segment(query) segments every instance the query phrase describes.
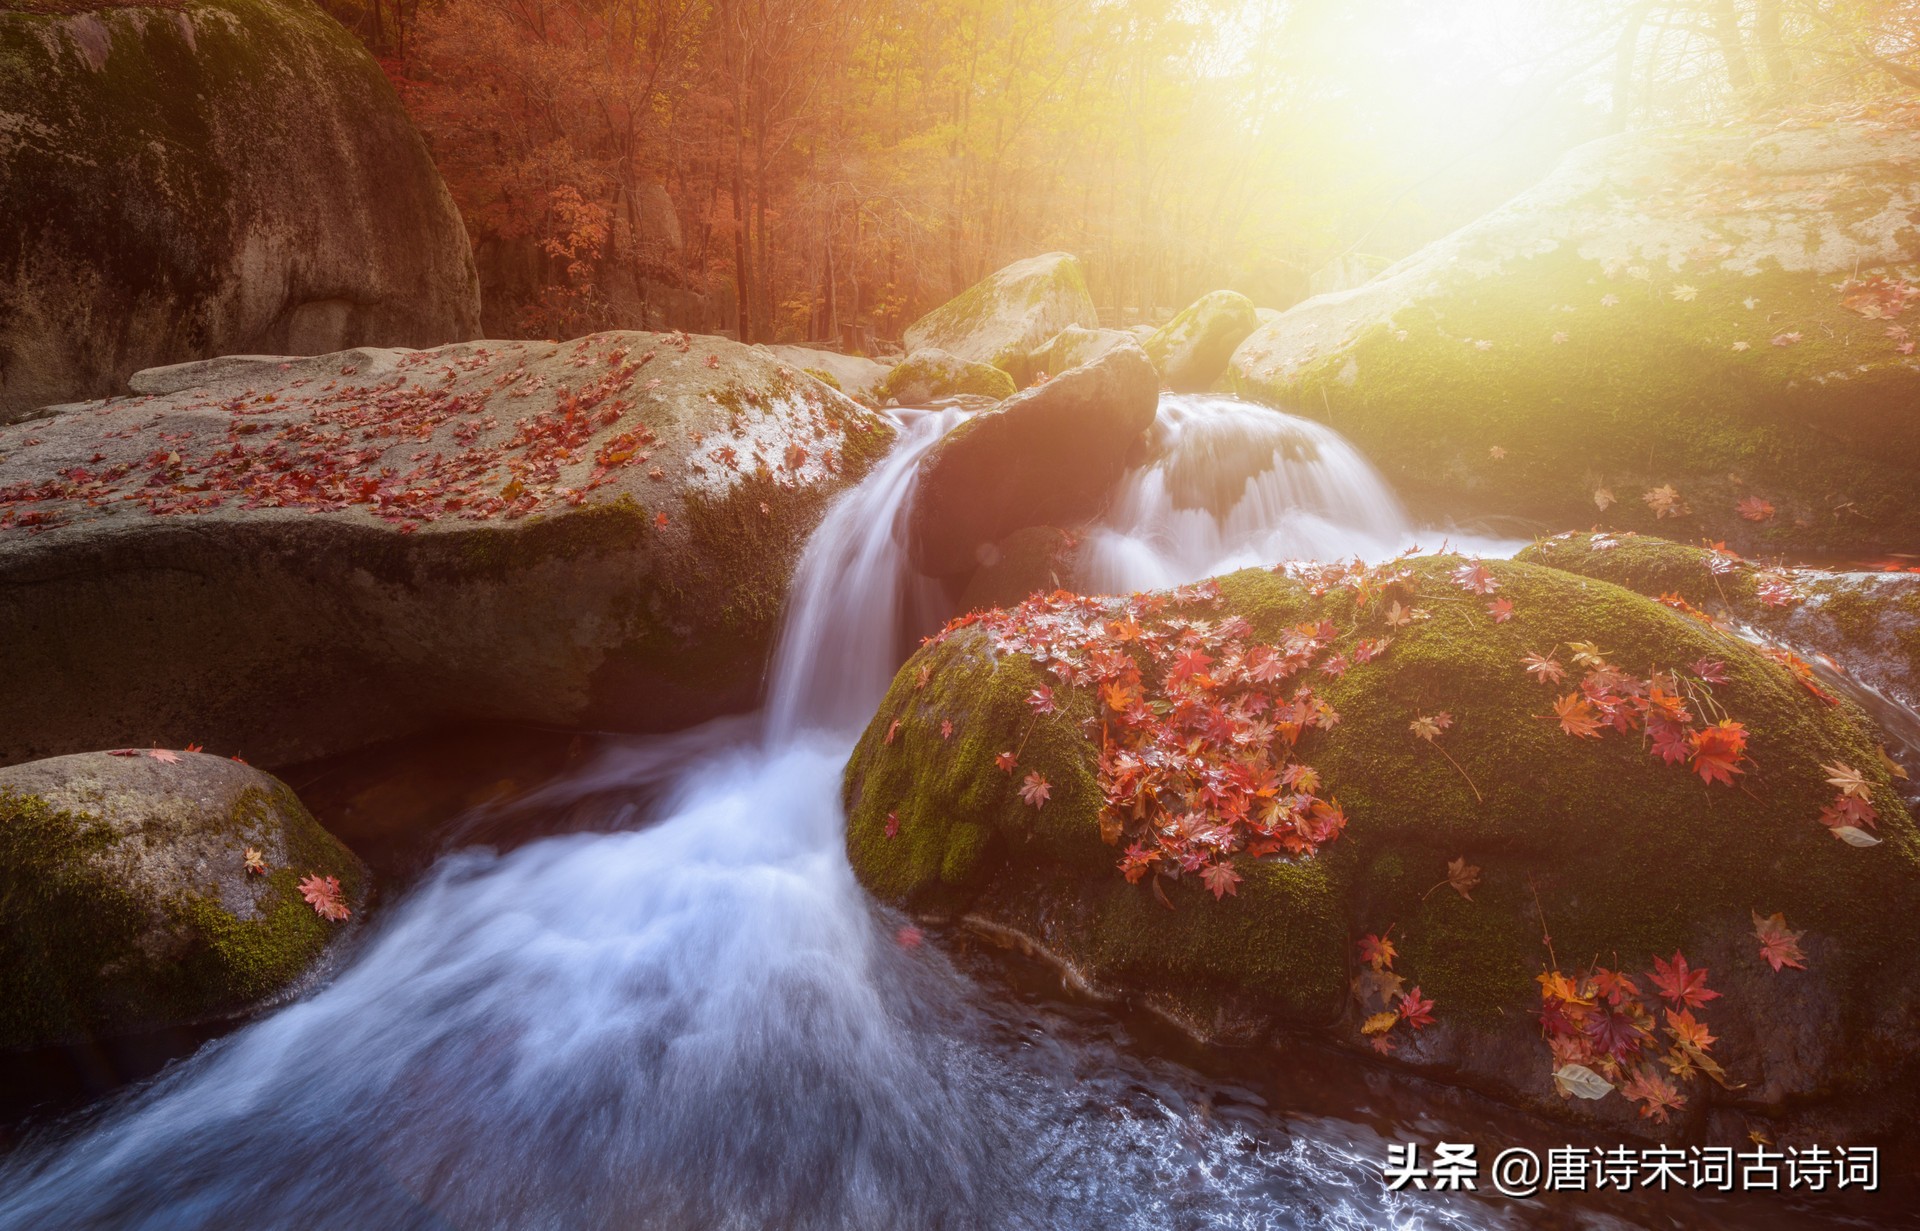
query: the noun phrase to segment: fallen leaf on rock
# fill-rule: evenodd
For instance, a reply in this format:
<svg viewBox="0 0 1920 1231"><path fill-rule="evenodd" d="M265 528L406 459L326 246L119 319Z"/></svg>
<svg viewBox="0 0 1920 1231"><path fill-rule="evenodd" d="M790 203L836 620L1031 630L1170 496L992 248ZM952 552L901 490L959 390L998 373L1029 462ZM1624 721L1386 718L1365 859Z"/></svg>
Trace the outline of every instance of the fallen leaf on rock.
<svg viewBox="0 0 1920 1231"><path fill-rule="evenodd" d="M1760 954L1776 972L1787 966L1804 970L1805 955L1798 942L1805 932L1792 930L1787 927L1782 913L1777 912L1763 919L1756 911L1752 911L1755 938L1760 941Z"/></svg>
<svg viewBox="0 0 1920 1231"><path fill-rule="evenodd" d="M336 877L328 876L323 878L315 874L302 879L298 887L303 897L321 918L337 922L346 920L350 915L350 910L341 898L341 888Z"/></svg>
<svg viewBox="0 0 1920 1231"><path fill-rule="evenodd" d="M1585 1065L1577 1064L1566 1064L1553 1071L1552 1075L1557 1088L1564 1094L1589 1100L1598 1100L1614 1090L1613 1085Z"/></svg>
<svg viewBox="0 0 1920 1231"><path fill-rule="evenodd" d="M899 828L899 819L896 811L890 811L885 819L884 828L884 836L890 840L897 836Z"/></svg>
<svg viewBox="0 0 1920 1231"><path fill-rule="evenodd" d="M1204 885L1218 900L1227 895L1237 895L1237 885L1243 878L1225 861L1217 861L1208 865L1202 870L1201 877Z"/></svg>
<svg viewBox="0 0 1920 1231"><path fill-rule="evenodd" d="M1447 884L1464 898L1471 901L1471 890L1479 885L1481 878L1481 870L1478 866L1467 864L1464 855L1449 861L1447 872Z"/></svg>
<svg viewBox="0 0 1920 1231"><path fill-rule="evenodd" d="M1876 746L1876 756L1890 775L1897 779L1908 780L1909 776L1907 770L1890 757L1884 747Z"/></svg>
<svg viewBox="0 0 1920 1231"><path fill-rule="evenodd" d="M1012 751L1002 751L996 755L995 761L997 768L1010 775L1018 764L1018 756Z"/></svg>
<svg viewBox="0 0 1920 1231"><path fill-rule="evenodd" d="M1392 1010L1388 1010L1373 1015L1367 1018L1362 1027L1363 1034L1370 1036L1382 1034L1392 1029L1400 1020L1399 1012Z"/></svg>
<svg viewBox="0 0 1920 1231"><path fill-rule="evenodd" d="M1496 624L1508 622L1513 617L1513 606L1511 600L1503 598L1491 601L1487 606L1486 610Z"/></svg>
<svg viewBox="0 0 1920 1231"><path fill-rule="evenodd" d="M1879 845L1882 840L1857 827L1844 825L1832 827L1831 832L1838 838L1852 846L1864 848Z"/></svg>
<svg viewBox="0 0 1920 1231"><path fill-rule="evenodd" d="M1833 764L1822 764L1821 769L1832 775L1824 780L1839 789L1843 795L1852 796L1864 801L1871 801L1871 788L1862 774L1844 763L1837 762Z"/></svg>
<svg viewBox="0 0 1920 1231"><path fill-rule="evenodd" d="M1366 962L1376 971L1390 968L1396 955L1396 949L1390 940L1385 936L1369 933L1359 943L1361 959Z"/></svg>
<svg viewBox="0 0 1920 1231"><path fill-rule="evenodd" d="M1036 809L1043 807L1050 797L1050 786L1045 776L1036 771L1029 773L1018 789L1022 799L1030 806Z"/></svg>
<svg viewBox="0 0 1920 1231"><path fill-rule="evenodd" d="M252 875L263 875L267 869L262 852L255 848L247 847L244 852L243 867L246 873Z"/></svg>
<svg viewBox="0 0 1920 1231"><path fill-rule="evenodd" d="M178 754L170 750L154 748L149 750L147 755L151 758L164 764L175 764L179 762L180 758Z"/></svg>

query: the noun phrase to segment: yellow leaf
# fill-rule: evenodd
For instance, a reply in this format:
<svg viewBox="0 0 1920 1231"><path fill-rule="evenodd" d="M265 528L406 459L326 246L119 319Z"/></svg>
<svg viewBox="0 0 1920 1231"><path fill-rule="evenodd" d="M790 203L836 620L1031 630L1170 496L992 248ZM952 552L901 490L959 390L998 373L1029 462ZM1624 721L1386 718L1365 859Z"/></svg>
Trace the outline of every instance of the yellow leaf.
<svg viewBox="0 0 1920 1231"><path fill-rule="evenodd" d="M1397 1023L1400 1015L1395 1011L1387 1011L1371 1015L1362 1026L1363 1034L1370 1036L1384 1033L1392 1029Z"/></svg>

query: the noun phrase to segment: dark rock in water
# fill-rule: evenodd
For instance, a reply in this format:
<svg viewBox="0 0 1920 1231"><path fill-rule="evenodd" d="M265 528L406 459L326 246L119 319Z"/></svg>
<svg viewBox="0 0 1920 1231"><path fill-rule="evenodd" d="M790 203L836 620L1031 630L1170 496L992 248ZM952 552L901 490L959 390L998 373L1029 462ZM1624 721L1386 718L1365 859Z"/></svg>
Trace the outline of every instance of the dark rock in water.
<svg viewBox="0 0 1920 1231"><path fill-rule="evenodd" d="M1754 647L1619 586L1532 564L1427 557L1375 569L1301 568L1297 578L1257 569L1140 600L1047 598L1000 617L962 620L904 665L845 772L849 856L860 881L885 902L1027 940L1093 986L1163 1010L1203 1038L1248 1043L1276 1030L1307 1031L1360 1050L1379 1037L1395 1062L1520 1104L1629 1133L1681 1131L1710 1119L1744 1139L1743 1117L1810 1117L1859 1129L1910 1114L1920 1002L1920 835L1876 754L1874 728L1848 701L1828 702ZM1556 714L1596 716L1591 695L1679 705L1694 732L1737 721L1749 737L1730 783L1703 781L1688 746L1668 764L1643 728L1568 734ZM1587 1019L1611 1012L1618 1060L1587 1060L1602 1076L1594 1102L1555 1092L1585 1042L1555 1050L1542 1035L1542 972L1555 968ZM1676 1028L1650 976L1680 950L1719 997L1689 1004L1720 1040L1710 1051L1728 1086L1666 1066ZM1860 846L1831 828L1838 765L1858 778L1856 803L1878 812ZM1688 1100L1669 1130L1644 1115L1628 1087L1649 1073ZM1805 969L1769 965L1755 927L1778 912L1798 939ZM1356 953L1357 938L1386 935L1398 956L1376 973ZM1626 972L1639 989L1612 1008L1595 968ZM1567 674L1557 683L1529 674L1527 655L1551 656ZM1432 1023L1415 1030L1406 991L1434 1002ZM1141 749L1127 740L1159 729L1167 738Z"/></svg>
<svg viewBox="0 0 1920 1231"><path fill-rule="evenodd" d="M607 333L568 343L472 343L419 352L362 350L285 364L211 365L215 383L153 398L119 399L0 430L0 642L9 648L0 678L0 764L106 745L197 742L276 766L453 721L496 721L607 729L664 730L755 704L795 560L829 500L886 450L892 428L881 418L751 346L681 335Z"/></svg>
<svg viewBox="0 0 1920 1231"><path fill-rule="evenodd" d="M1034 594L1072 587L1079 540L1072 533L1052 526L1033 526L1017 530L981 553L984 558L967 582L958 605L962 612L995 607L1012 607Z"/></svg>
<svg viewBox="0 0 1920 1231"><path fill-rule="evenodd" d="M964 360L1001 367L1020 385L1031 379L1029 353L1069 326L1098 327L1099 320L1078 261L1068 253L1049 253L1008 264L908 327L902 337L909 352L925 348L941 349Z"/></svg>
<svg viewBox="0 0 1920 1231"><path fill-rule="evenodd" d="M319 826L282 781L229 759L202 754L137 751L128 756L96 751L0 769L0 1048L26 1048L180 1024L247 1011L298 983L349 921L321 917L299 888L308 877L333 878L350 918L359 914L369 890L365 870L353 854ZM246 866L250 850L259 856L254 872Z"/></svg>
<svg viewBox="0 0 1920 1231"><path fill-rule="evenodd" d="M1177 392L1197 392L1209 388L1220 378L1236 348L1259 326L1257 311L1252 301L1238 292L1222 290L1202 296L1142 343L1161 375L1165 387Z"/></svg>
<svg viewBox="0 0 1920 1231"><path fill-rule="evenodd" d="M1805 652L1826 656L1839 670L1911 710L1920 710L1920 574L1770 567L1740 558L1728 550L1686 546L1646 535L1561 534L1527 547L1517 558L1613 582L1651 597L1676 596L1711 616L1743 624Z"/></svg>
<svg viewBox="0 0 1920 1231"><path fill-rule="evenodd" d="M1920 539L1920 415L1920 360L1911 337L1920 241L1919 133L1903 121L1858 119L1789 126L1754 124L1627 133L1576 149L1549 178L1501 208L1399 263L1364 286L1302 302L1246 339L1229 365L1234 391L1334 425L1408 498L1449 512L1524 515L1545 523L1725 540L1741 551L1853 552ZM1761 524L1739 516L1740 501L1756 493L1778 507L1779 517Z"/></svg>
<svg viewBox="0 0 1920 1231"><path fill-rule="evenodd" d="M364 344L426 346L475 336L479 319L478 282L462 221L422 141L375 61L350 34L313 5L267 0L193 0L177 6L108 6L60 15L0 10L0 423L51 403L120 394L130 373L156 365L240 351L316 354Z"/></svg>
<svg viewBox="0 0 1920 1231"><path fill-rule="evenodd" d="M941 400L960 396L983 397L998 401L1011 396L1017 391L1013 379L1003 370L990 364L967 360L933 347L925 347L916 350L890 370L874 390L875 397L882 402L890 400L909 407L922 407Z"/></svg>
<svg viewBox="0 0 1920 1231"><path fill-rule="evenodd" d="M1052 378L955 427L924 457L909 519L909 552L915 567L932 576L965 574L981 562L981 551L1014 530L1033 525L1072 524L1100 510L1140 444L1141 434L1153 424L1158 402L1158 379L1144 352L1132 343L1111 350L1092 363Z"/></svg>

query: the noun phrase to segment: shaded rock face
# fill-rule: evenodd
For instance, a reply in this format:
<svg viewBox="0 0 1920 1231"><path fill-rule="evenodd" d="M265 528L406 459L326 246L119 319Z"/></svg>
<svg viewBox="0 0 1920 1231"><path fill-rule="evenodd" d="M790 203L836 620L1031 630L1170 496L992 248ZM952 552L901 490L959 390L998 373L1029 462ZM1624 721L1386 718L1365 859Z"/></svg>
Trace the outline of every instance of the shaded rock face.
<svg viewBox="0 0 1920 1231"><path fill-rule="evenodd" d="M1013 531L1030 526L1074 524L1102 508L1158 412L1157 378L1142 349L1131 343L1013 397L955 427L922 460L908 523L908 552L916 568L931 576L958 576L982 564L982 551Z"/></svg>
<svg viewBox="0 0 1920 1231"><path fill-rule="evenodd" d="M1920 535L1920 508L1909 497L1920 471L1920 365L1906 332L1919 324L1910 264L1920 260L1920 132L1899 125L1849 120L1781 130L1752 126L1626 134L1581 147L1535 189L1355 289L1303 302L1245 340L1229 365L1235 391L1328 421L1361 448L1412 499L1543 521L1726 540L1740 550L1852 550ZM1757 493L1781 510L1765 525L1741 520L1738 502ZM1678 503L1642 496L1672 486Z"/></svg>
<svg viewBox="0 0 1920 1231"><path fill-rule="evenodd" d="M1677 596L1711 616L1744 625L1810 655L1820 655L1849 676L1911 710L1920 710L1920 575L1902 572L1843 572L1803 568L1769 567L1739 558L1728 551L1682 545L1649 536L1568 533L1528 546L1517 558L1607 580L1651 597Z"/></svg>
<svg viewBox="0 0 1920 1231"><path fill-rule="evenodd" d="M1253 301L1238 292L1223 290L1209 293L1182 311L1142 344L1161 375L1165 387L1177 392L1198 392L1209 388L1220 378L1236 348L1255 330L1259 323Z"/></svg>
<svg viewBox="0 0 1920 1231"><path fill-rule="evenodd" d="M369 880L357 858L318 825L283 782L226 758L182 752L170 763L142 751L129 756L98 752L59 757L0 770L0 1047L31 1047L178 1024L245 1011L298 983L344 925L320 917L299 892L306 876L333 877L354 916L363 908ZM250 875L245 862L249 848L260 853L261 872Z"/></svg>
<svg viewBox="0 0 1920 1231"><path fill-rule="evenodd" d="M822 379L832 387L863 404L878 406L880 389L890 370L888 366L865 357L798 345L765 345L764 349L785 365Z"/></svg>
<svg viewBox="0 0 1920 1231"><path fill-rule="evenodd" d="M570 343L465 343L427 351L363 350L282 364L209 366L219 382L158 397L111 400L0 432L0 642L13 648L0 675L0 764L104 745L197 742L269 765L306 759L448 721L479 720L643 730L669 729L755 703L795 559L829 500L886 449L892 430L885 420L750 346L687 336L609 332Z"/></svg>
<svg viewBox="0 0 1920 1231"><path fill-rule="evenodd" d="M933 347L925 347L915 351L889 371L875 391L877 399L890 400L905 406L923 406L935 400L960 396L980 397L999 400L1012 396L1016 391L1013 379L1004 370L987 363L970 361Z"/></svg>
<svg viewBox="0 0 1920 1231"><path fill-rule="evenodd" d="M1827 704L1754 648L1618 586L1536 565L1488 561L1483 569L1514 614L1496 624L1456 579L1458 557L1413 559L1364 585L1251 570L1145 601L1052 599L1024 604L1008 622L962 620L904 665L847 766L848 852L860 881L885 902L1027 940L1097 988L1161 1008L1202 1037L1244 1044L1279 1029L1314 1033L1359 1050L1375 987L1356 979L1355 938L1385 933L1399 949L1392 973L1435 1002L1433 1025L1395 1028L1391 1060L1517 1104L1630 1133L1701 1130L1710 1139L1743 1140L1752 1116L1830 1115L1854 1128L1908 1112L1916 1062L1909 1015L1920 1010L1920 969L1907 910L1920 901L1920 836L1874 751L1876 732L1850 703ZM1722 1041L1712 1051L1738 1089L1722 1089L1697 1075L1678 1084L1688 1103L1669 1131L1637 1113L1618 1085L1595 1103L1557 1096L1536 975L1555 966L1581 980L1595 964L1626 971L1650 990L1644 972L1681 950L1721 996L1696 1012ZM1655 757L1639 732L1573 738L1552 719L1556 699L1583 685L1571 642L1598 645L1616 670L1637 675L1721 663L1710 703L1749 731L1748 759L1731 787ZM1278 800L1280 838L1308 826L1286 797L1301 789L1337 803L1345 822L1308 855L1261 855L1231 844L1232 895L1214 898L1193 871L1129 884L1119 865L1152 839L1127 804L1115 814L1104 805L1121 782L1164 779L1198 747L1226 748L1207 795L1160 797L1168 822L1206 848L1239 808L1256 821ZM1275 684L1282 706L1242 706L1258 656L1223 644L1239 619L1249 646L1330 635L1337 673L1310 662ZM1878 812L1877 845L1859 849L1833 837L1820 817L1835 793L1828 764L1855 767ZM1147 696L1113 697L1114 653L1141 662L1154 638L1209 678L1183 692L1160 675ZM1127 705L1170 700L1153 720L1191 723L1172 761L1134 754L1122 741ZM1806 970L1770 968L1754 934L1754 911L1801 931ZM1226 769L1264 744L1317 776L1282 786ZM1531 678L1522 657L1552 651L1571 674L1554 687ZM1447 884L1452 859L1480 869L1467 897ZM1452 721L1429 743L1410 724L1443 712ZM1037 809L1021 793L1030 773L1043 776L1050 793ZM1041 656L1022 646L1046 627L1066 630ZM1289 748L1285 727L1316 714Z"/></svg>
<svg viewBox="0 0 1920 1231"><path fill-rule="evenodd" d="M1030 379L1028 354L1070 325L1097 329L1099 321L1079 262L1068 253L1051 253L1018 261L1001 269L908 327L902 336L908 352L931 346L967 360L1001 367L1020 385Z"/></svg>
<svg viewBox="0 0 1920 1231"><path fill-rule="evenodd" d="M119 393L131 372L159 364L243 351L319 354L361 344L427 346L476 335L479 316L478 284L462 221L416 130L375 62L349 34L312 5L271 0L193 0L181 7L111 7L63 16L0 11L0 423L45 405Z"/></svg>

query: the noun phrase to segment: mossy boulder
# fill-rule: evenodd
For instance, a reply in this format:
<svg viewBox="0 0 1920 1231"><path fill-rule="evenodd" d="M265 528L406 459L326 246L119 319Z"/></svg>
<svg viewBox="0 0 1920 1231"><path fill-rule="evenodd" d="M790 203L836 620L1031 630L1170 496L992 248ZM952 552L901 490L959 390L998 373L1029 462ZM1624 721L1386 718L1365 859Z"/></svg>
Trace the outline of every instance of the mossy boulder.
<svg viewBox="0 0 1920 1231"><path fill-rule="evenodd" d="M889 422L757 349L720 339L620 331L567 342L464 343L425 351L362 350L297 361L213 365L208 380L163 396L114 400L0 430L0 642L9 648L0 683L0 764L103 746L199 743L267 765L286 764L452 721L499 721L601 729L663 730L755 705L794 564L828 503L889 447Z"/></svg>
<svg viewBox="0 0 1920 1231"><path fill-rule="evenodd" d="M787 365L823 380L833 388L864 404L877 407L883 400L878 391L890 372L889 366L866 357L806 346L781 344L763 348Z"/></svg>
<svg viewBox="0 0 1920 1231"><path fill-rule="evenodd" d="M1574 150L1548 179L1493 213L1402 261L1359 289L1311 298L1251 335L1234 355L1228 375L1238 393L1324 420L1349 437L1414 504L1533 518L1555 530L1574 525L1725 539L1740 550L1848 551L1920 538L1920 504L1910 498L1920 474L1920 362L1908 337L1920 250L1920 132L1903 124L1856 120L1649 131L1608 138ZM1738 503L1756 492L1780 509L1766 524L1741 519Z"/></svg>
<svg viewBox="0 0 1920 1231"><path fill-rule="evenodd" d="M1906 572L1837 571L1800 567L1769 567L1716 548L1687 546L1651 536L1568 533L1537 542L1522 551L1517 558L1607 580L1652 597L1674 594L1712 617L1750 627L1805 654L1823 656L1843 672L1910 709L1920 709L1920 575Z"/></svg>
<svg viewBox="0 0 1920 1231"><path fill-rule="evenodd" d="M131 373L151 366L235 352L324 353L364 344L426 346L475 336L479 320L478 281L462 220L418 133L373 57L317 5L281 0L187 0L183 3L52 6L0 4L0 244L0 423L46 405L120 393Z"/></svg>
<svg viewBox="0 0 1920 1231"><path fill-rule="evenodd" d="M922 459L908 519L908 551L916 568L931 576L958 576L974 570L995 543L1015 530L1030 526L1073 524L1101 509L1130 461L1140 453L1142 436L1155 420L1158 402L1157 376L1142 350L1130 342L1081 367L1052 378L970 418L948 432Z"/></svg>
<svg viewBox="0 0 1920 1231"><path fill-rule="evenodd" d="M890 370L875 390L875 397L883 403L890 400L905 406L924 406L936 400L961 396L985 397L1001 401L1017 392L1013 378L1001 369L990 364L966 360L938 348L924 347L915 350L905 359Z"/></svg>
<svg viewBox="0 0 1920 1231"><path fill-rule="evenodd" d="M1306 731L1295 751L1345 813L1345 831L1305 858L1234 856L1238 893L1216 900L1192 877L1128 884L1102 831L1101 734L1113 713L1090 685L1070 652L1039 663L984 622L951 629L907 662L851 758L845 776L849 855L859 880L884 902L1026 940L1094 987L1158 1007L1203 1037L1246 1043L1276 1029L1316 1033L1345 1046L1366 1047L1352 987L1357 937L1386 933L1399 948L1397 972L1437 1003L1437 1024L1402 1041L1391 1060L1514 1102L1632 1130L1651 1127L1620 1098L1570 1104L1555 1094L1535 977L1557 961L1570 973L1594 963L1639 972L1679 949L1710 971L1716 1054L1740 1089L1688 1087L1694 1113L1776 1116L1821 1100L1865 1122L1911 1091L1920 982L1913 910L1920 902L1920 836L1875 755L1876 732L1850 703L1826 704L1752 647L1616 585L1522 562L1483 565L1514 614L1500 623L1452 580L1459 558L1410 561L1405 578L1363 594L1252 569L1220 578L1218 603L1191 610L1175 595L1165 609L1204 631L1241 616L1257 642L1275 642L1303 622L1333 621L1345 671L1302 678L1339 716L1334 726ZM1596 643L1620 670L1643 675L1711 658L1725 665L1707 703L1747 727L1749 762L1731 787L1654 757L1638 733L1574 739L1553 720L1555 698L1579 686L1535 683L1521 659L1575 642ZM1859 769L1879 812L1878 845L1860 849L1835 839L1821 819L1836 762ZM1753 911L1805 930L1807 970L1770 970L1753 935ZM1482 870L1469 899L1446 884L1454 858ZM1454 721L1434 743L1419 738L1409 724L1445 711ZM1052 794L1037 810L1018 793L1028 773L1043 774ZM1359 638L1393 640L1372 662L1359 660ZM1050 686L1058 713L1038 714L1029 699ZM1012 626L1032 626L1038 609L1021 607ZM1011 774L995 763L1003 751L1019 758Z"/></svg>
<svg viewBox="0 0 1920 1231"><path fill-rule="evenodd" d="M904 331L903 340L908 352L930 347L948 352L965 360L992 365L1007 371L1019 385L1030 379L1028 354L1071 324L1094 329L1099 323L1081 266L1071 254L1056 252L1019 260L991 274L945 304L917 320Z"/></svg>
<svg viewBox="0 0 1920 1231"><path fill-rule="evenodd" d="M1109 351L1136 339L1127 331L1102 328L1089 328L1073 325L1062 330L1028 355L1027 370L1031 377L1051 376L1091 362Z"/></svg>
<svg viewBox="0 0 1920 1231"><path fill-rule="evenodd" d="M0 1048L27 1048L158 1028L243 1012L295 986L347 924L322 918L303 897L298 884L308 876L334 877L353 918L363 909L369 885L365 868L341 843L322 829L282 781L226 758L191 753L93 753L59 757L0 770ZM261 856L258 874L246 868L249 849Z"/></svg>
<svg viewBox="0 0 1920 1231"><path fill-rule="evenodd" d="M1177 392L1206 391L1220 378L1236 349L1259 325L1256 307L1245 295L1229 290L1218 290L1205 295L1172 318L1143 343L1166 387Z"/></svg>

